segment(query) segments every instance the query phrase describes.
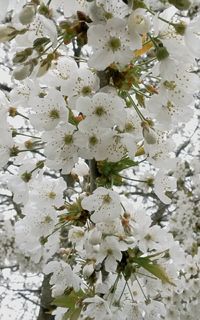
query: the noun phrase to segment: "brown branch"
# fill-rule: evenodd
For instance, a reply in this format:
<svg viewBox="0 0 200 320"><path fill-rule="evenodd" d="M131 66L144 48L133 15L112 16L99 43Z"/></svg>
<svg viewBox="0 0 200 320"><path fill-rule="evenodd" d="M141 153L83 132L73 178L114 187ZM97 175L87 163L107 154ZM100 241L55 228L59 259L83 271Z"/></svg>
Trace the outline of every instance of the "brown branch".
<svg viewBox="0 0 200 320"><path fill-rule="evenodd" d="M25 299L29 301L38 306L43 307L45 306L43 306L39 303L28 297L24 294L20 292L18 292L18 296L19 295Z"/></svg>
<svg viewBox="0 0 200 320"><path fill-rule="evenodd" d="M1 84L0 82L0 90L9 92L13 89L11 88L5 84Z"/></svg>

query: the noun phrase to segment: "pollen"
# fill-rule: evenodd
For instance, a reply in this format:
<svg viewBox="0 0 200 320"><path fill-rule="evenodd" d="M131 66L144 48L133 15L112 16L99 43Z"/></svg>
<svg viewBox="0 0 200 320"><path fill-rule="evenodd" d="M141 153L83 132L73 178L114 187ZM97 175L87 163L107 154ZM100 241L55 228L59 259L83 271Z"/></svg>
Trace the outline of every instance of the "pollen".
<svg viewBox="0 0 200 320"><path fill-rule="evenodd" d="M92 91L90 86L85 86L83 87L81 92L83 96L87 96L91 94Z"/></svg>
<svg viewBox="0 0 200 320"><path fill-rule="evenodd" d="M54 108L55 109L52 109L49 113L49 117L52 119L59 119L60 117L59 111L58 110Z"/></svg>
<svg viewBox="0 0 200 320"><path fill-rule="evenodd" d="M73 140L73 136L71 135L67 135L67 133L64 137L64 143L67 145L72 144Z"/></svg>
<svg viewBox="0 0 200 320"><path fill-rule="evenodd" d="M97 106L99 107L96 107L95 111L95 115L99 116L100 117L106 113L105 109L101 106Z"/></svg>
<svg viewBox="0 0 200 320"><path fill-rule="evenodd" d="M56 195L56 193L52 191L48 193L48 197L51 199L55 199Z"/></svg>
<svg viewBox="0 0 200 320"><path fill-rule="evenodd" d="M89 138L89 144L94 146L95 145L98 143L98 138L97 140L96 136L93 136Z"/></svg>
<svg viewBox="0 0 200 320"><path fill-rule="evenodd" d="M112 199L109 194L105 195L103 198L103 202L109 204L110 203Z"/></svg>

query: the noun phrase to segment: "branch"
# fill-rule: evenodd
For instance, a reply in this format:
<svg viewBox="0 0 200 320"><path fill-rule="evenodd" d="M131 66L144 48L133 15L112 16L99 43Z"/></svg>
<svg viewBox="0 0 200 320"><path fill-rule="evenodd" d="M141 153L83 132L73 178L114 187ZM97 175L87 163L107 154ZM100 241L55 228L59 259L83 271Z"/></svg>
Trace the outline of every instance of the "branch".
<svg viewBox="0 0 200 320"><path fill-rule="evenodd" d="M181 152L190 144L191 140L191 139L197 130L198 128L198 126L197 126L192 134L189 138L190 139L186 140L183 144L182 143L175 153L176 157L178 157Z"/></svg>
<svg viewBox="0 0 200 320"><path fill-rule="evenodd" d="M13 271L17 271L19 269L19 265L4 266L2 266L0 265L0 270L9 269L11 269Z"/></svg>
<svg viewBox="0 0 200 320"><path fill-rule="evenodd" d="M6 91L9 92L13 89L9 87L5 84L1 84L0 82L0 90Z"/></svg>
<svg viewBox="0 0 200 320"><path fill-rule="evenodd" d="M25 299L29 301L38 306L43 307L45 307L39 303L28 297L24 294L20 292L17 294L19 295Z"/></svg>

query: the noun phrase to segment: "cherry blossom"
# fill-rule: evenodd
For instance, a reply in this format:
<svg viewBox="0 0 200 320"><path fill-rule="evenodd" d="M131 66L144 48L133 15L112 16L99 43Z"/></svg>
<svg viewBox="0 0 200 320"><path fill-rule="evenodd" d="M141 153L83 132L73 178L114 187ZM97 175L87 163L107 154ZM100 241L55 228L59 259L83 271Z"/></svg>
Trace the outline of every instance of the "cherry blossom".
<svg viewBox="0 0 200 320"><path fill-rule="evenodd" d="M134 41L131 37L127 30L127 26L125 22L121 19L117 18L109 19L106 25L98 24L100 25L94 25L89 28L88 35L88 44L93 48L94 52L88 62L90 67L94 67L98 70L103 70L107 67L112 63L116 63L123 66L129 63L133 57L133 50L141 47L141 44Z"/></svg>
<svg viewBox="0 0 200 320"><path fill-rule="evenodd" d="M177 1L169 0L162 4L155 1L86 0L66 1L61 0L29 1L2 1L2 18L9 21L0 25L0 40L2 48L6 50L5 67L10 69L11 86L0 91L0 144L1 188L6 191L2 196L2 202L9 205L8 209L1 211L2 261L13 261L23 270L42 272L49 281L52 291L52 298L66 299L66 309L57 304L57 299L52 302L58 308L51 313L58 320L64 317L76 319L138 320L189 319L194 320L198 318L200 261L198 208L199 166L197 154L197 126L192 133L193 124L197 125L199 80L198 73L199 43L199 13L193 13L194 3L189 6L189 1Z"/></svg>
<svg viewBox="0 0 200 320"><path fill-rule="evenodd" d="M87 197L82 200L81 204L83 208L89 211L94 211L94 212L91 217L92 221L95 222L107 221L112 220L120 216L122 209L120 202L120 198L119 198L118 194L111 190L100 187L94 191L94 194Z"/></svg>

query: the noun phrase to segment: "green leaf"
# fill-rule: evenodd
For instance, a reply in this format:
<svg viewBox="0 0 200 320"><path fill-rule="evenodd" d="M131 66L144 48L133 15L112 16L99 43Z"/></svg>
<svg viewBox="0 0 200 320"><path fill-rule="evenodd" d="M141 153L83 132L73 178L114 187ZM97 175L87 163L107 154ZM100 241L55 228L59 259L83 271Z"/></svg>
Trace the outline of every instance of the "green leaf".
<svg viewBox="0 0 200 320"><path fill-rule="evenodd" d="M81 290L77 292L73 291L67 295L62 295L57 297L53 300L51 304L54 305L61 307L65 307L71 309L71 308L75 309L75 306L78 300L82 299L85 295L83 291Z"/></svg>
<svg viewBox="0 0 200 320"><path fill-rule="evenodd" d="M172 282L172 281L167 274L166 270L160 265L155 262L151 261L148 257L140 258L142 257L134 259L134 262L138 264L141 268L142 267L159 279L164 283L168 283L174 286L176 285Z"/></svg>

